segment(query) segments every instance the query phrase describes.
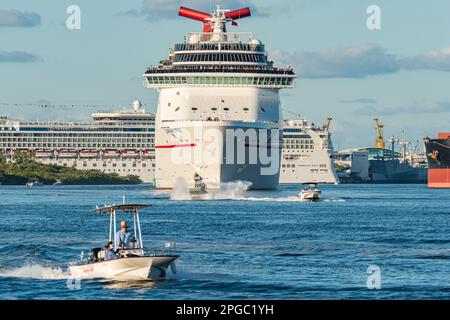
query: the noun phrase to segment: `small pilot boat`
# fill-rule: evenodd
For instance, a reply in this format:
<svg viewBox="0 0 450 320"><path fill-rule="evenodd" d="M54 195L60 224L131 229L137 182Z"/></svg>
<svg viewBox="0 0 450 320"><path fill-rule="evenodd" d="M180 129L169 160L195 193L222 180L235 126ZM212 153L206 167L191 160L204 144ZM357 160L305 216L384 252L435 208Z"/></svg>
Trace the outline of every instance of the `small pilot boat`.
<svg viewBox="0 0 450 320"><path fill-rule="evenodd" d="M316 184L308 184L310 185L306 186L300 191L299 196L300 200L303 201L311 201L309 202L315 201L319 201L321 196L321 190L318 189Z"/></svg>
<svg viewBox="0 0 450 320"><path fill-rule="evenodd" d="M86 255L82 252L78 264L69 267L72 277L76 279L94 279L99 278L126 281L157 279L164 278L169 267L174 274L176 271L175 261L179 256L175 254L175 242L166 243L161 249L144 249L141 233L141 229L139 217L139 209L149 207L149 205L137 204L122 204L120 205L113 205L97 208L96 212L100 214L109 214L110 218L109 225L109 241L112 245L112 249L102 248L94 248ZM116 236L116 214L129 214L133 215L134 221L134 235L131 248L122 248ZM116 255L114 259L107 260L106 250L113 250Z"/></svg>
<svg viewBox="0 0 450 320"><path fill-rule="evenodd" d="M200 195L208 193L206 184L204 182L202 177L196 173L195 172L194 179L194 188L190 188L189 191L192 195Z"/></svg>
<svg viewBox="0 0 450 320"><path fill-rule="evenodd" d="M27 187L30 187L43 186L44 184L36 178L31 178L33 179L29 179L29 180L26 184Z"/></svg>

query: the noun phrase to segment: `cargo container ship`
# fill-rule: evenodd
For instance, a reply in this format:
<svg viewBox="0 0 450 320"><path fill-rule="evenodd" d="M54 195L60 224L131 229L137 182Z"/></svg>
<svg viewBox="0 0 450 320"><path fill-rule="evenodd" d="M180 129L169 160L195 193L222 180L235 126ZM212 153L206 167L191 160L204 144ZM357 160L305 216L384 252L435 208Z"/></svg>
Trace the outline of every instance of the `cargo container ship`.
<svg viewBox="0 0 450 320"><path fill-rule="evenodd" d="M450 188L450 133L438 133L438 139L425 138L424 141L426 152L427 159L429 167L428 170L428 188Z"/></svg>

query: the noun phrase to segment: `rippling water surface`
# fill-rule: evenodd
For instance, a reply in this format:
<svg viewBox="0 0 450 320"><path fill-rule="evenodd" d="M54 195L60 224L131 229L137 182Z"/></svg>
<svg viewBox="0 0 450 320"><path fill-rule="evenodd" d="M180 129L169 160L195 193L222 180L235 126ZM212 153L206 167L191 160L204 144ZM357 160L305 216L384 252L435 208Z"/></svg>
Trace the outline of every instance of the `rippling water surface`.
<svg viewBox="0 0 450 320"><path fill-rule="evenodd" d="M275 192L245 192L243 184L233 184L222 192L211 194L203 201L190 200L185 194L151 191L148 185L128 186L48 186L35 188L0 186L1 255L0 260L0 299L295 299L416 299L427 298L448 299L450 295L450 190L428 190L425 185L348 185L322 186L323 201L316 203L305 203L297 201L298 186L282 186ZM67 285L67 266L77 261L81 250L102 245L107 237L108 217L96 215L92 210L97 205L121 202L123 193L129 202L149 203L153 206L140 213L145 246L158 247L166 241L176 241L178 254L177 274L163 281L128 282L94 281L82 281L80 290L71 290ZM366 287L369 265L377 265L381 271L381 290L371 290Z"/></svg>

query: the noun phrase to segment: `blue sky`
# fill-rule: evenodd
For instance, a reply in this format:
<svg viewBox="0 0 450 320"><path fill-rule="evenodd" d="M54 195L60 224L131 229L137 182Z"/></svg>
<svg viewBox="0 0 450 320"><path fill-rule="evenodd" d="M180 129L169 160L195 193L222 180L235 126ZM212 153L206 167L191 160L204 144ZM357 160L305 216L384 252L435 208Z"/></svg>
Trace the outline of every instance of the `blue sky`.
<svg viewBox="0 0 450 320"><path fill-rule="evenodd" d="M435 0L431 3L423 0L293 0L221 0L224 6L234 9L240 6L251 6L255 16L239 21L238 31L250 31L264 42L269 53L278 65L292 64L299 78L295 89L282 92L282 107L320 124L328 115L333 117L334 146L342 148L373 144L375 132L372 118L377 114L385 125L386 136L394 134L400 137L403 129L409 139L415 141L426 135L435 136L437 131L449 131L450 102L450 0ZM0 8L0 113L16 118L87 120L91 111L98 109L117 109L119 105L127 105L135 99L141 99L153 111L156 104L156 93L143 87L142 73L148 65L155 64L165 56L173 43L181 41L186 32L201 30L201 24L177 16L177 8L181 5L208 11L218 1L200 0L129 0L125 1L87 0L34 0L1 0ZM373 3L381 7L382 30L371 31L366 28L366 8ZM67 8L71 3L81 7L81 30L71 31L66 28ZM102 105L96 108L80 107L42 108L34 106L1 106L5 103L46 103L60 105Z"/></svg>

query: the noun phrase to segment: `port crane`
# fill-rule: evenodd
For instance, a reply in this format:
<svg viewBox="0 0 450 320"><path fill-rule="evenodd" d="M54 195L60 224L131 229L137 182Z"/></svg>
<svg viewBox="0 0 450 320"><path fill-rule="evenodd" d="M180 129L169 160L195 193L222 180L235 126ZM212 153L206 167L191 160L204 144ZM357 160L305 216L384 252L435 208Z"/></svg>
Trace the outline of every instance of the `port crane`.
<svg viewBox="0 0 450 320"><path fill-rule="evenodd" d="M323 130L327 132L329 131L332 119L331 117L328 117L326 120L325 124L323 126Z"/></svg>
<svg viewBox="0 0 450 320"><path fill-rule="evenodd" d="M379 118L374 118L374 119L376 126L377 138L376 136L375 144L376 148L385 148L384 133L384 126L380 123Z"/></svg>

